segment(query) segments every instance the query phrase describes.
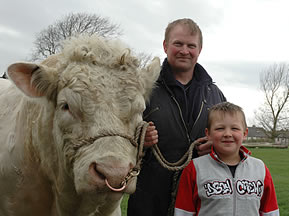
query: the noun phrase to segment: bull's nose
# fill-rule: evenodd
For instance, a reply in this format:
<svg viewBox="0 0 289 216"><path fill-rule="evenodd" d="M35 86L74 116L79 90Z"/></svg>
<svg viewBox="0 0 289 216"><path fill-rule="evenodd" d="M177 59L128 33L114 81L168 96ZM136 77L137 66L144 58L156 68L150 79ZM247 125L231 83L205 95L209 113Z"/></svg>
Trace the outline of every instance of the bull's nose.
<svg viewBox="0 0 289 216"><path fill-rule="evenodd" d="M94 162L90 164L89 169L89 173L91 177L92 181L92 183L97 185L100 184L105 184L105 180L113 187L118 188L123 186L123 181L127 175L132 165L130 164L126 166L123 166L118 163L114 163L104 164Z"/></svg>
<svg viewBox="0 0 289 216"><path fill-rule="evenodd" d="M97 164L94 162L90 164L89 169L89 173L92 178L93 181L95 182L104 181L106 177L105 176L105 175L101 173L101 172L97 170Z"/></svg>

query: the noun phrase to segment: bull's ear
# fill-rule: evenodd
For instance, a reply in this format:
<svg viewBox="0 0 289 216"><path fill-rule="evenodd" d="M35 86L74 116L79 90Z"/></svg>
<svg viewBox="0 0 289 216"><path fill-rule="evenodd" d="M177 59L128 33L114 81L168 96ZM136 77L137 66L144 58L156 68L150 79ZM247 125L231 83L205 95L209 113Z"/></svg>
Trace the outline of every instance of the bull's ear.
<svg viewBox="0 0 289 216"><path fill-rule="evenodd" d="M57 88L57 83L53 80L55 76L53 76L52 71L47 71L47 67L31 63L16 63L9 66L7 72L8 72L8 76L20 90L30 97L38 97L45 96L49 99L53 100L55 96Z"/></svg>
<svg viewBox="0 0 289 216"><path fill-rule="evenodd" d="M38 65L30 63L16 63L9 66L7 71L8 73L9 78L13 81L15 85L27 95L31 97L36 97L43 96L32 84L32 76L33 72L39 69Z"/></svg>
<svg viewBox="0 0 289 216"><path fill-rule="evenodd" d="M159 76L161 67L160 66L160 59L157 57L155 57L152 61L145 69L142 74L142 78L143 85L145 89L145 93L144 96L146 100L148 100L154 86Z"/></svg>

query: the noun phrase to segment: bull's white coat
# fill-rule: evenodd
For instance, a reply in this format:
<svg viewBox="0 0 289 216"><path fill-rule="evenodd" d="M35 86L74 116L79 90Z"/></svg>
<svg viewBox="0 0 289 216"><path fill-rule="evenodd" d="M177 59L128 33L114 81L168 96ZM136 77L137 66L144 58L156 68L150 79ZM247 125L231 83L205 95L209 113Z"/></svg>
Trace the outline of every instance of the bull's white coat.
<svg viewBox="0 0 289 216"><path fill-rule="evenodd" d="M93 36L83 36L67 41L61 54L50 57L40 64L24 63L15 63L8 67L9 80L0 79L0 216L13 215L46 216L79 216L86 215L117 216L121 215L119 206L123 192L132 193L135 189L136 178L131 180L125 190L121 192L112 192L104 183L105 177L112 186L119 187L120 183L131 168L135 165L137 150L128 140L120 137L106 137L95 140L91 145L85 146L74 152L72 146L80 140L96 136L103 130L111 130L133 136L137 125L142 119L142 113L145 107L145 102L158 76L160 69L159 59L154 59L148 67L144 69L139 68L137 59L130 55L129 50L118 41L109 41Z"/></svg>

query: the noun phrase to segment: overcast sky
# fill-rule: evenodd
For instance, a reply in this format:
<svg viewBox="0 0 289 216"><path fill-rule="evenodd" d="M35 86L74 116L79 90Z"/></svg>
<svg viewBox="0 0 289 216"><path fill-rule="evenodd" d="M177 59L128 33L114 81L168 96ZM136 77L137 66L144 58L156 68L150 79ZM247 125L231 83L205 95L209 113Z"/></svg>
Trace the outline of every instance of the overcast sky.
<svg viewBox="0 0 289 216"><path fill-rule="evenodd" d="M164 30L170 21L180 18L190 18L198 23L203 33L204 41L203 49L198 62L203 65L226 96L228 100L243 107L247 116L247 120L250 126L254 123L254 112L264 101L262 93L259 89L259 74L273 63L285 62L289 61L289 0L172 0L147 0L143 1L133 0L83 0L79 1L73 0L27 0L23 1L15 0L1 0L0 15L0 76L12 62L28 60L37 33L69 13L74 12L84 12L97 14L108 18L114 23L119 24L123 32L122 39L133 49L138 52L145 52L154 56L159 56L162 60L165 56L162 47Z"/></svg>

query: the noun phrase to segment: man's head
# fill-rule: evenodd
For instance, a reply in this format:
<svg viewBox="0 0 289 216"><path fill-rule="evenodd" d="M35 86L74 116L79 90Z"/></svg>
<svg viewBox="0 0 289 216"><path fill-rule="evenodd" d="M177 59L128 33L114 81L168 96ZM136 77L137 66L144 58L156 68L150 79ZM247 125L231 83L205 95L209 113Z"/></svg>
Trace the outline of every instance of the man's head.
<svg viewBox="0 0 289 216"><path fill-rule="evenodd" d="M188 18L184 18L182 19L178 19L169 23L165 31L165 35L164 39L165 41L169 41L170 35L170 33L175 26L179 25L186 26L189 30L192 36L193 35L199 35L199 46L202 48L203 39L201 30L200 29L198 25L192 20Z"/></svg>
<svg viewBox="0 0 289 216"><path fill-rule="evenodd" d="M244 112L243 112L242 108L234 104L228 102L225 102L215 105L209 110L208 119L208 125L206 129L206 134L209 140L213 142L214 149L221 159L224 160L228 158L239 159L239 149L242 144L243 140L247 137L248 131Z"/></svg>
<svg viewBox="0 0 289 216"><path fill-rule="evenodd" d="M182 72L193 72L195 65L197 61L202 48L202 34L200 29L196 23L190 19L180 19L169 23L166 29L165 34L165 38L163 43L163 47L166 54L167 54L167 58L170 65L175 73Z"/></svg>

